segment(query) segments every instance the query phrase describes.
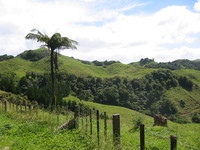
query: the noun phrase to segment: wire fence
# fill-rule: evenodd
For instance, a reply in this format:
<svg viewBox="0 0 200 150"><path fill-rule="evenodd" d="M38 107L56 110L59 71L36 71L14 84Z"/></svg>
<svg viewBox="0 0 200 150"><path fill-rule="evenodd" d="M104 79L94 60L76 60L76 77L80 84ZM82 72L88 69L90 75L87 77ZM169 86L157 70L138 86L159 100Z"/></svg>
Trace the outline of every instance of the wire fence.
<svg viewBox="0 0 200 150"><path fill-rule="evenodd" d="M82 134L86 136L90 136L94 143L98 143L96 144L103 149L108 149L105 147L111 144L114 149L122 149L123 145L121 141L122 138L121 131L123 127L120 124L120 114L113 114L110 118L106 112L99 112L99 110L92 109L83 105L77 105L71 106L67 105L63 106L54 106L54 110L52 112L51 106L39 105L37 103L33 104L19 103L15 103L7 101L4 99L0 99L0 111L5 113L10 112L14 112L26 115L32 117L32 119L39 119L45 121L50 121L50 120L54 121L55 126L55 130L62 129L72 129L70 128L79 129L82 133ZM149 144L149 140L147 142L145 136L150 134L150 136L159 137L157 138L162 139L169 140L171 150L177 150L177 142L187 148L195 150L200 150L189 145L185 144L180 141L178 141L176 136L172 135L167 136L163 136L161 132L160 134L150 131L147 127L146 129L144 124L140 124L139 139L139 144L136 148L143 150L146 148L145 144ZM70 122L72 126L70 127Z"/></svg>

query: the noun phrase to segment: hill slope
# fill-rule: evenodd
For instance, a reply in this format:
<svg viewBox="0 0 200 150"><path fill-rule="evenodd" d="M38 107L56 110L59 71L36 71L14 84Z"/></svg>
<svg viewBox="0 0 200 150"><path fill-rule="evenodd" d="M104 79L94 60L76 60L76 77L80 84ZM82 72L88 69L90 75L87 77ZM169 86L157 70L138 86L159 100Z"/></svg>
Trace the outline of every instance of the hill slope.
<svg viewBox="0 0 200 150"><path fill-rule="evenodd" d="M199 141L198 140L200 131L200 127L199 124L182 124L174 123L170 121L168 121L168 127L163 127L153 126L154 122L152 117L144 115L136 111L122 107L116 106L106 105L85 101L80 101L79 99L72 97L66 97L68 98L63 99L67 101L72 100L76 101L76 103L80 103L91 108L93 108L100 111L100 114L104 112L106 112L110 120L111 118L112 120L112 115L115 114L120 114L121 133L123 148L126 149L138 149L140 148L136 146L139 145L139 129L135 127L134 129L134 125L135 126L137 121L141 120L141 123L145 124L145 131L146 145L145 145L147 149L161 149L165 150L170 149L169 145L169 136L173 134L178 136L178 149L183 150L188 149L197 149L200 145ZM111 122L107 121L109 122L112 126Z"/></svg>
<svg viewBox="0 0 200 150"><path fill-rule="evenodd" d="M168 69L158 69L146 68L138 63L137 65L135 64L126 65L119 62L105 63L100 63L98 62L85 64L78 60L66 56L60 55L59 60L59 70L67 75L62 79L62 89L59 93L60 95L65 96L71 94L81 99L91 101L108 104L119 105L134 109L147 114L152 115L156 113L162 113L170 116L172 120L185 116L186 120L178 120L181 122L189 122L195 113L200 114L200 71L198 70L184 69L171 71ZM18 55L17 57L6 60L0 62L0 72L1 74L0 81L3 85L8 80L5 76L4 80L2 74L9 72L14 72L16 76L15 80L20 81L20 84L14 82L14 85L18 86L14 91L28 96L32 100L36 100L47 104L49 99L49 84L46 77L42 75L32 74L26 75L27 72L46 73L50 72L49 52L45 48L32 51L30 50ZM0 89L6 90L6 86ZM104 64L99 66L94 64ZM13 84L8 83L8 87ZM69 74L73 75L71 78ZM183 61L177 61L180 63Z"/></svg>
<svg viewBox="0 0 200 150"><path fill-rule="evenodd" d="M66 56L60 55L59 60L59 64L60 72L65 72L79 76L84 77L88 76L103 77L109 77L120 76L132 78L139 78L143 76L144 76L144 74L152 72L152 71L156 69L147 69L139 67L133 67L133 66L120 63L116 63L106 66L100 66L90 65L82 63L79 61L72 58ZM26 51L23 53L12 59L3 61L0 62L0 67L1 73L9 71L16 73L18 77L20 77L24 76L26 72L36 72L40 73L49 72L50 68L49 59L48 53L46 56L44 55L46 50L44 49L40 49L32 51L31 50L31 54ZM42 55L43 57L39 56Z"/></svg>
<svg viewBox="0 0 200 150"><path fill-rule="evenodd" d="M153 118L127 108L116 106L97 104L97 103L81 101L74 97L69 97L64 99L65 101L74 100L76 99L76 103L81 103L92 109L99 110L101 115L105 111L108 117L107 124L107 135L105 139L104 132L104 119L100 118L100 145L97 144L96 119L95 111L93 111L92 120L93 135L90 135L90 129L89 118L82 114L79 123L79 130L57 132L57 128L68 120L73 118L73 112L68 109L58 109L63 112L59 114L49 112L48 109L33 109L31 112L23 107L18 109L15 105L10 105L8 102L7 112L5 113L1 102L0 105L0 141L1 139L0 149L71 149L77 150L82 149L94 149L111 150L116 149L113 147L112 116L114 114L120 114L120 119L121 143L122 149L130 150L135 149L139 149L140 142L139 133L140 131L138 125L141 123L145 124L145 145L146 149L159 149L166 150L170 149L170 141L169 136L173 134L178 137L177 146L179 150L191 149L192 150L198 149L200 145L199 140L199 136L200 126L197 124L179 124L168 121L168 127L153 126ZM0 96L7 95L6 99L13 102L11 97L16 96L9 93L0 91ZM66 108L72 108L69 102Z"/></svg>

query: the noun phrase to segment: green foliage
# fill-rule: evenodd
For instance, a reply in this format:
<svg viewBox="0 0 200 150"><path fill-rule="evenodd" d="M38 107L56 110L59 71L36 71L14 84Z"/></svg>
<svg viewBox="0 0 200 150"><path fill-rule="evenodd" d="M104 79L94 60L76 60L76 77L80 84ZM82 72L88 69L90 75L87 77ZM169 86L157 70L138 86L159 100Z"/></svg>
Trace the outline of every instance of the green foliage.
<svg viewBox="0 0 200 150"><path fill-rule="evenodd" d="M170 118L167 118L174 122L182 124L187 123L191 123L191 122L188 118L179 116L180 115L175 114L168 117Z"/></svg>
<svg viewBox="0 0 200 150"><path fill-rule="evenodd" d="M57 104L63 104L62 97L68 96L70 94L77 97L82 100L92 101L105 104L122 106L136 110L152 116L158 113L169 116L180 113L182 109L187 109L185 99L178 99L179 103L175 102L168 97L165 93L171 89L180 87L180 89L188 90L188 93L192 91L194 85L192 81L187 78L183 76L179 76L175 74L169 70L159 70L146 75L139 79L128 79L123 77L103 78L94 77L90 76L86 77L79 77L72 74L67 74L62 72L57 75L56 85L57 85L55 93L56 93ZM13 88L17 89L17 93L21 93L25 95L32 101L37 101L38 103L42 103L49 106L49 99L51 99L51 91L49 86L51 82L49 74L44 74L29 72L25 76L21 78L17 86Z"/></svg>
<svg viewBox="0 0 200 150"><path fill-rule="evenodd" d="M51 86L49 86L51 82L50 75L48 74L41 74L32 72L28 72L25 76L21 78L17 87L18 91L18 93L22 93L27 96L32 101L38 101L38 103L42 103L46 105L49 105L49 100L51 96L50 94L51 92ZM67 96L69 96L68 95L70 91L70 87L66 84L62 78L61 74L58 78L60 80L56 80L56 83L57 87L55 92L57 101L57 104L61 104L62 102L62 97Z"/></svg>
<svg viewBox="0 0 200 150"><path fill-rule="evenodd" d="M33 61L34 62L42 59L42 58L50 56L50 51L46 49L40 49L36 51L28 50L18 55L17 57L19 57L23 59Z"/></svg>
<svg viewBox="0 0 200 150"><path fill-rule="evenodd" d="M3 90L9 92L14 92L12 93L16 92L15 77L16 74L11 72L6 72L1 74L0 72L0 90Z"/></svg>
<svg viewBox="0 0 200 150"><path fill-rule="evenodd" d="M145 59L142 58L139 62L141 66L143 66L150 63L155 62L154 59L144 58Z"/></svg>
<svg viewBox="0 0 200 150"><path fill-rule="evenodd" d="M139 115L140 116L135 117L134 115L133 118L132 122L134 126L130 131L131 132L135 132L138 128L139 130L140 125L144 122L144 117Z"/></svg>
<svg viewBox="0 0 200 150"><path fill-rule="evenodd" d="M108 61L102 62L103 66L99 66L84 64L72 58L61 55L58 63L60 67L60 73L58 76L56 91L56 96L59 104L63 103L62 98L63 96L72 95L80 99L88 101L92 101L105 104L118 105L133 109L147 114L152 116L158 113L166 114L167 116L171 116L175 114L188 118L188 120L192 119L190 114L195 112L200 105L199 96L200 79L198 70L185 69L172 71L160 69L159 70L146 68L138 65L127 65L116 62ZM50 69L49 60L50 62L49 55L39 60L34 62L17 57L9 60L0 62L1 77L0 78L0 89L16 93L20 93L27 96L32 101L37 101L46 105L49 105L50 95L50 75L47 73ZM29 52L35 56L39 56L43 54L44 49L39 49ZM143 59L144 66L155 63L150 59ZM180 63L182 61L176 61ZM14 76L11 75L13 72Z"/></svg>
<svg viewBox="0 0 200 150"><path fill-rule="evenodd" d="M90 65L101 66L106 66L111 65L115 63L121 63L118 61L106 61L108 60L104 61L98 61L96 60L91 62L89 61L82 60L76 59L77 60L83 63L84 64Z"/></svg>
<svg viewBox="0 0 200 150"><path fill-rule="evenodd" d="M200 123L200 113L195 112L192 117L192 122L196 123Z"/></svg>
<svg viewBox="0 0 200 150"><path fill-rule="evenodd" d="M76 104L81 103L84 107L93 109L100 111L100 114L106 110L108 116L107 125L107 138L104 137L104 131L103 125L104 121L100 118L100 146L97 145L96 126L96 118L93 114L93 136L88 136L89 132L89 128L87 131L85 126L87 121L85 116L83 119L85 121L83 122L84 126L83 127L81 122L82 118L80 120L80 130L66 131L57 132L56 130L58 125L57 120L57 115L46 110L39 109L37 115L33 112L32 116L27 112L19 112L17 113L12 110L7 113L0 113L0 130L4 132L0 136L0 149L8 148L15 149L72 149L76 150L83 149L103 149L110 150L115 149L112 145L113 134L112 131L112 121L111 119L113 114L120 114L121 145L121 149L139 149L139 130L136 129L135 132L130 132L130 131L136 123L138 125L142 122L145 126L145 143L146 149L161 149L166 150L170 149L170 143L169 136L173 134L174 135L178 136L178 150L193 149L198 149L200 145L199 140L199 124L179 124L168 121L168 127L161 127L153 126L153 118L132 110L118 106L104 105L91 102L78 100L76 97L71 96L66 99L76 99L76 102L69 102ZM60 124L61 124L70 118L65 114L61 115L60 113ZM68 114L71 114L70 119L74 116L72 115L69 110ZM4 92L0 91L1 94L7 94ZM133 125L133 120L135 121Z"/></svg>
<svg viewBox="0 0 200 150"><path fill-rule="evenodd" d="M15 56L4 54L6 55L1 55L0 57L0 61L4 61L7 60L15 58L13 57Z"/></svg>
<svg viewBox="0 0 200 150"><path fill-rule="evenodd" d="M200 143L199 142L199 128L200 130L199 124L190 124L192 123L182 124L174 123L169 120L168 121L168 127L165 127L153 126L153 118L142 114L138 112L123 107L107 105L100 104L92 102L84 101L83 101L76 99L77 104L78 103L83 103L83 104L100 111L100 112L104 112L106 110L108 116L112 116L112 114L120 114L121 132L121 137L122 149L128 149L126 150L136 149L140 149L139 144L140 139L139 138L139 130L136 129L134 130L135 121L140 123L142 119L142 122L145 126L145 143L146 149L152 149L154 148L166 150L170 149L170 141L169 139L170 135L174 135L178 136L178 149L180 150L191 149L198 149ZM110 133L112 139L112 128L111 126L110 131L108 127L108 133ZM111 120L108 120L108 125L112 126L112 124L110 124ZM108 147L107 149L113 149ZM102 127L103 129L103 125L102 123ZM108 142L108 138L106 142ZM134 119L134 124L133 122Z"/></svg>
<svg viewBox="0 0 200 150"><path fill-rule="evenodd" d="M106 66L111 65L115 63L121 63L118 61L107 61L107 60L103 62L101 62L96 60L94 61L90 62L96 66Z"/></svg>
<svg viewBox="0 0 200 150"><path fill-rule="evenodd" d="M66 56L60 55L58 62L59 68L60 71L72 74L75 74L76 76L85 77L89 76L98 77L109 78L107 77L121 76L131 78L131 79L136 78L140 78L146 74L151 72L156 69L147 69L139 67L136 67L119 63L118 62L112 63L110 61L104 62L104 66L99 66L84 64L72 58ZM17 79L22 78L20 77L25 76L26 72L46 73L50 71L50 57L48 56L44 57L47 51L48 50L42 49L39 49L35 50L30 50L33 52L27 51L25 52L12 59L5 61L1 61L0 63L0 67L1 73L8 72L6 71L14 72L16 75ZM28 60L24 59L21 58L20 55L24 56L29 59ZM35 56L33 58L26 55L29 53L33 56Z"/></svg>
<svg viewBox="0 0 200 150"><path fill-rule="evenodd" d="M200 70L200 62L198 61L192 61L185 59L181 60L177 60L172 62L162 63L164 62L156 63L150 63L144 66L147 68L164 68L172 70L185 69L189 69Z"/></svg>
<svg viewBox="0 0 200 150"><path fill-rule="evenodd" d="M8 114L1 113L0 116L0 141L1 139L0 149L5 149L5 147L8 147L12 149L26 149L30 150L34 149L38 150L42 149L44 150L55 149L72 149L77 150L82 149L86 149L90 147L89 137L85 136L81 136L83 135L77 130L68 131L62 132L58 132L52 129L56 127L56 124L51 122L50 119L47 121L40 120L39 118L35 118L34 120L30 119L26 116L23 116L23 114L18 114L12 113L12 115ZM55 116L50 116L55 118ZM66 120L66 115L65 118Z"/></svg>
<svg viewBox="0 0 200 150"><path fill-rule="evenodd" d="M170 101L165 99L165 101L164 99L160 105L160 110L161 114L164 114L170 116L168 115L176 114L177 113L177 109L175 105L175 104Z"/></svg>
<svg viewBox="0 0 200 150"><path fill-rule="evenodd" d="M191 91L193 89L193 85L192 81L191 81L186 77L180 77L178 81L181 86L187 90Z"/></svg>

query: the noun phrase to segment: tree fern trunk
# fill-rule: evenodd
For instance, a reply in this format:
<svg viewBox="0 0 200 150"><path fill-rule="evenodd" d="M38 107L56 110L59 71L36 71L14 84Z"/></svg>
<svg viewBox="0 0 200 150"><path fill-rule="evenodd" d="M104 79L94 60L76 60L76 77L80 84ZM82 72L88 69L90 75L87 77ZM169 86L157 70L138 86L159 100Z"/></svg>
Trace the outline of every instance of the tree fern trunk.
<svg viewBox="0 0 200 150"><path fill-rule="evenodd" d="M54 52L51 48L51 59L50 57L51 61L50 59L51 63L51 85L52 83L51 93L52 97L51 102L51 113L54 109L54 106L56 106L55 95L55 80L54 65Z"/></svg>

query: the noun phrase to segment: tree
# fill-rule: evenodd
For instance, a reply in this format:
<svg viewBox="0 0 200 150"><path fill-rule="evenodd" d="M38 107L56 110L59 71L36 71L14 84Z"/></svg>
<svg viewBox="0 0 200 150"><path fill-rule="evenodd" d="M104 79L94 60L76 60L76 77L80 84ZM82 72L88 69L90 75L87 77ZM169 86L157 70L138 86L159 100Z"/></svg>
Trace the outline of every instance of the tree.
<svg viewBox="0 0 200 150"><path fill-rule="evenodd" d="M58 54L59 50L64 49L77 49L76 45L78 45L78 42L70 39L67 37L62 37L60 33L56 33L54 34L50 37L46 34L45 33L41 33L39 30L35 29L31 30L31 33L28 33L25 38L27 39L36 40L39 42L43 43L45 44L41 46L46 48L51 51L50 59L51 75L51 85L52 83L51 92L52 97L51 104L51 111L53 111L53 105L56 105L55 90L55 72L59 71L58 70Z"/></svg>

